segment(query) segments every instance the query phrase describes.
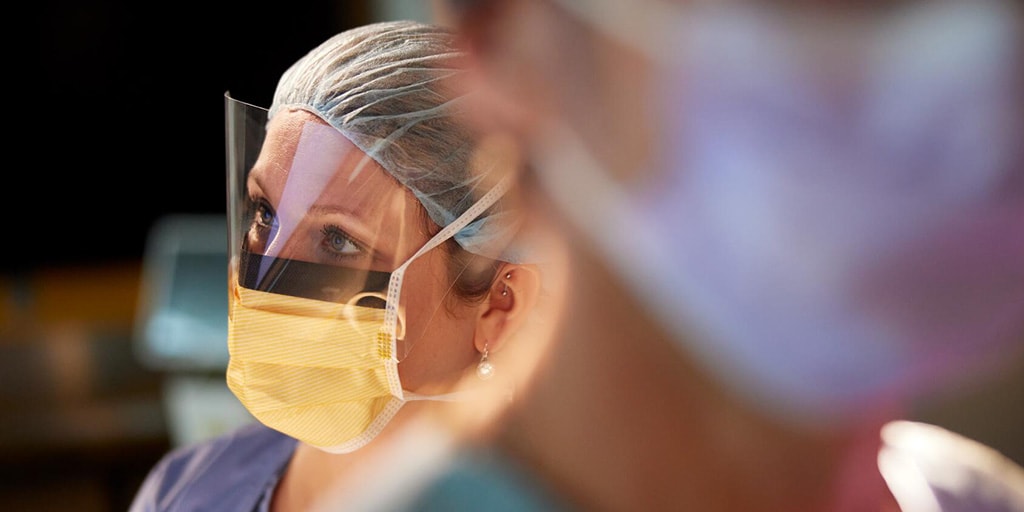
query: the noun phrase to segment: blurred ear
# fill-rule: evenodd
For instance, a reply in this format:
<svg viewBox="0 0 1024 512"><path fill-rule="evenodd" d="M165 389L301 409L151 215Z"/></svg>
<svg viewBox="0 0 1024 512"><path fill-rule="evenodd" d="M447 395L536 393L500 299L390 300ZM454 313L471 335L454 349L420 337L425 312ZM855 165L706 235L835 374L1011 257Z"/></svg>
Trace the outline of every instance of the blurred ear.
<svg viewBox="0 0 1024 512"><path fill-rule="evenodd" d="M482 354L486 350L490 353L496 352L502 348L503 343L522 327L537 303L540 291L540 278L538 269L532 265L506 264L499 268L498 276L492 285L487 297L479 310L474 339L475 348Z"/></svg>
<svg viewBox="0 0 1024 512"><path fill-rule="evenodd" d="M501 129L523 134L535 129L538 121L558 107L554 84L561 75L558 71L561 49L565 43L557 31L561 28L548 3L532 0L479 0L466 2L453 2L464 5L446 17L459 34L462 45L467 54L467 83L473 89L478 101L476 108L478 121Z"/></svg>
<svg viewBox="0 0 1024 512"><path fill-rule="evenodd" d="M640 169L650 167L653 141L659 140L661 123L651 116L661 113L653 92L659 90L654 80L658 77L656 63L647 55L613 37L550 0L447 0L463 6L454 20L467 54L467 86L473 88L475 96L473 110L483 125L506 130L525 144L531 144L547 134L552 122L565 125L578 133L591 152L615 174L630 179Z"/></svg>

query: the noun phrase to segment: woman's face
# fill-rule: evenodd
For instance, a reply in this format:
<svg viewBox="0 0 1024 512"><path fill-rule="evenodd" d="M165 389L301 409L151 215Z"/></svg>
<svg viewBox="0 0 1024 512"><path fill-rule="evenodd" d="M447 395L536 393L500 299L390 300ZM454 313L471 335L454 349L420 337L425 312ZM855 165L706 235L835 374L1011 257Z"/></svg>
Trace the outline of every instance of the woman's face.
<svg viewBox="0 0 1024 512"><path fill-rule="evenodd" d="M304 109L280 112L270 122L262 151L247 179L249 213L243 242L247 250L261 255L354 270L345 274L347 282L316 283L320 286L350 294L366 287L371 271L390 273L414 255L433 235L427 228L433 225L412 193L340 133ZM399 307L405 318L399 329L400 375L405 389L423 391L430 385L444 386L454 382L477 357L472 338L475 320L471 306L449 299L450 281L444 249L437 248L416 259L406 271Z"/></svg>

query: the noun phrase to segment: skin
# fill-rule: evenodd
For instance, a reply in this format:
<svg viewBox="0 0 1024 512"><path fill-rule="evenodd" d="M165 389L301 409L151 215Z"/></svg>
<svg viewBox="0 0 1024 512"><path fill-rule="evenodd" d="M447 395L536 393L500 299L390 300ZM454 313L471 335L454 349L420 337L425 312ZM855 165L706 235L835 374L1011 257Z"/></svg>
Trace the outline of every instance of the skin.
<svg viewBox="0 0 1024 512"><path fill-rule="evenodd" d="M879 403L863 411L859 421L828 429L772 421L724 390L678 347L685 344L664 332L589 246L544 199L540 189L526 189L537 223L554 224L567 241L569 268L566 312L556 334L549 361L533 380L533 392L519 400L498 431L499 444L584 510L890 511L899 509L875 466L881 425L904 414L903 404ZM530 146L548 123L556 119L571 125L616 181L625 184L651 178L642 169L658 168L652 111L644 102L656 76L651 61L567 16L545 0L497 1L483 14L449 20L463 32L476 85L483 90L480 122L508 130L524 148Z"/></svg>
<svg viewBox="0 0 1024 512"><path fill-rule="evenodd" d="M263 150L247 181L250 198L257 206L246 235L249 248L266 254L311 262L391 272L427 242L433 236L424 221L426 213L412 194L344 137L313 114L298 108L277 114L270 122ZM478 303L452 298L447 253L439 248L422 255L407 268L400 301L403 320L398 345L400 378L406 390L422 394L436 394L454 391L474 371L484 349L493 357L504 348L502 343L520 326L536 299L539 283L536 270L530 266L503 264L488 296ZM274 495L272 511L306 510L333 486L349 477L362 461L372 458L402 426L448 406L442 402L408 402L377 438L361 449L348 454L331 454L300 442ZM306 147L316 147L318 158L310 163Z"/></svg>
<svg viewBox="0 0 1024 512"><path fill-rule="evenodd" d="M834 511L897 510L874 464L878 429L894 411L880 410L864 414L862 423L841 431L807 429L770 420L726 392L699 365L682 354L673 335L665 332L585 243L567 247L569 268L566 310L545 365L533 378L531 393L522 395L496 432L497 444L527 465L582 510ZM578 240L569 226L561 225L570 239Z"/></svg>

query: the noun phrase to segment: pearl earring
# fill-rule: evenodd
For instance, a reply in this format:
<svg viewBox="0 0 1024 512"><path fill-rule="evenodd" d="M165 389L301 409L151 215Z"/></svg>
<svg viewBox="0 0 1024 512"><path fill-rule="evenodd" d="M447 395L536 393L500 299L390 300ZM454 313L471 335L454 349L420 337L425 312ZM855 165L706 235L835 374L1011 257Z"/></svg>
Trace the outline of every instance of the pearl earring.
<svg viewBox="0 0 1024 512"><path fill-rule="evenodd" d="M481 380L489 380L494 375L494 366L488 360L488 349L486 343L484 349L477 367L476 373Z"/></svg>

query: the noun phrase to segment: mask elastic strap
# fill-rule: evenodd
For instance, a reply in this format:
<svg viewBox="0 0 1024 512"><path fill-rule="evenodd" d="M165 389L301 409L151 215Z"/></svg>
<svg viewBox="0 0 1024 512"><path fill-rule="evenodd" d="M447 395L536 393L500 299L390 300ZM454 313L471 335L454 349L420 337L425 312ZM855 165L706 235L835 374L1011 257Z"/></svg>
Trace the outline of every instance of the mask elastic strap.
<svg viewBox="0 0 1024 512"><path fill-rule="evenodd" d="M500 181L479 200L452 222L446 226L433 237L411 257L391 273L387 294L384 321L380 334L380 343L390 343L389 353L394 364L387 365L387 374L390 388L393 395L401 397L403 393L397 371L397 347L396 328L398 316L398 303L405 271L412 262L422 255L449 239L489 208L511 188L512 176L506 176Z"/></svg>

